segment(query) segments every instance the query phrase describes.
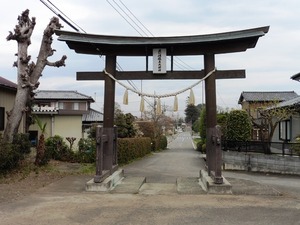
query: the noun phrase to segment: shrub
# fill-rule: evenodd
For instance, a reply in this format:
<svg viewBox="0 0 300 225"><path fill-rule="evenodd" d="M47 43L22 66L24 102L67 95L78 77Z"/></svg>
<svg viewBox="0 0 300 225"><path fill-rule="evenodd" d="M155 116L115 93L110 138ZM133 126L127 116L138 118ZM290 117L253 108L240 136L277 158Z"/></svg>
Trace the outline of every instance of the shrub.
<svg viewBox="0 0 300 225"><path fill-rule="evenodd" d="M115 124L117 127L118 138L128 138L133 137L136 135L137 131L135 128L134 123L135 117L130 113L122 114L124 113L119 113L115 115Z"/></svg>
<svg viewBox="0 0 300 225"><path fill-rule="evenodd" d="M197 138L196 146L196 150L200 152L202 152L202 150L203 140L199 138L198 140Z"/></svg>
<svg viewBox="0 0 300 225"><path fill-rule="evenodd" d="M203 107L200 114L199 125L199 129L200 137L204 139L206 139L206 109L207 108Z"/></svg>
<svg viewBox="0 0 300 225"><path fill-rule="evenodd" d="M151 137L149 138L154 139L156 130L155 127L154 122L146 121L139 121L135 122L137 123L140 129L143 134L144 137Z"/></svg>
<svg viewBox="0 0 300 225"><path fill-rule="evenodd" d="M202 146L202 153L205 154L206 152L206 143L203 143Z"/></svg>
<svg viewBox="0 0 300 225"><path fill-rule="evenodd" d="M74 152L71 150L69 148L65 142L64 142L62 137L58 135L54 135L56 136L50 137L48 138L45 143L45 160L49 161L51 159L59 160L64 161L73 161L74 159Z"/></svg>
<svg viewBox="0 0 300 225"><path fill-rule="evenodd" d="M22 133L14 135L13 142L13 147L19 152L23 155L24 154L29 154L31 150L30 151L31 145L31 143L29 139L29 134L23 134Z"/></svg>
<svg viewBox="0 0 300 225"><path fill-rule="evenodd" d="M151 139L149 138L121 138L123 139L118 139L117 143L118 153L118 163L121 164L125 164L130 162L135 159L140 158L150 153L151 151Z"/></svg>
<svg viewBox="0 0 300 225"><path fill-rule="evenodd" d="M227 139L233 141L245 141L250 140L251 136L251 134L252 124L250 119L249 116L245 110L232 110L229 114L227 118Z"/></svg>
<svg viewBox="0 0 300 225"><path fill-rule="evenodd" d="M12 169L16 167L18 164L20 160L20 153L15 150L15 148L13 148L12 144L6 143L2 140L0 140L0 172L2 173Z"/></svg>
<svg viewBox="0 0 300 225"><path fill-rule="evenodd" d="M297 136L295 139L295 144L292 145L292 149L296 154L300 156L300 136Z"/></svg>
<svg viewBox="0 0 300 225"><path fill-rule="evenodd" d="M205 140L201 138L202 139L198 139L196 145L196 150L204 154L206 153L206 146L205 142L207 142Z"/></svg>
<svg viewBox="0 0 300 225"><path fill-rule="evenodd" d="M167 138L165 135L161 135L163 136L160 136L160 149L163 150L167 148L167 143L168 145Z"/></svg>
<svg viewBox="0 0 300 225"><path fill-rule="evenodd" d="M143 138L121 138L117 139L118 159L118 164L126 164L138 158L140 158L150 153L151 151L151 139L147 137L147 138L141 137ZM84 163L94 163L96 160L96 143L95 139L87 138L86 139L82 138L78 143L78 147L79 151L75 153L75 157L77 162Z"/></svg>
<svg viewBox="0 0 300 225"><path fill-rule="evenodd" d="M31 145L27 134L18 134L14 136L13 141L12 143L6 143L0 136L0 172L5 172L15 168L18 166L20 161L24 159L25 155L26 154L30 153L30 145Z"/></svg>
<svg viewBox="0 0 300 225"><path fill-rule="evenodd" d="M95 139L91 138L81 138L78 143L78 152L75 153L75 157L77 162L84 163L94 163L96 160L96 143Z"/></svg>
<svg viewBox="0 0 300 225"><path fill-rule="evenodd" d="M167 145L167 140L166 136L162 135L152 140L152 151L157 151L166 149Z"/></svg>

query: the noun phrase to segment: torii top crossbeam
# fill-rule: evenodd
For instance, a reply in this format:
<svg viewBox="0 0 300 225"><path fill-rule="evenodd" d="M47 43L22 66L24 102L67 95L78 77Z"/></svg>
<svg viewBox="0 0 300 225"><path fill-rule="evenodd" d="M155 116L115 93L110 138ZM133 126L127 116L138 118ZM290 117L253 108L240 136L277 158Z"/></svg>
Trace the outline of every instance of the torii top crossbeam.
<svg viewBox="0 0 300 225"><path fill-rule="evenodd" d="M145 37L123 36L115 36L101 35L87 34L57 30L54 32L59 36L59 40L66 42L70 49L74 50L78 53L88 54L105 55L130 56L145 56L152 55L152 48L167 48L167 55L203 55L209 53L216 54L225 53L240 52L245 51L249 48L254 48L260 36L264 36L268 32L269 28L268 26L258 28L229 32L204 35L185 36L163 37Z"/></svg>

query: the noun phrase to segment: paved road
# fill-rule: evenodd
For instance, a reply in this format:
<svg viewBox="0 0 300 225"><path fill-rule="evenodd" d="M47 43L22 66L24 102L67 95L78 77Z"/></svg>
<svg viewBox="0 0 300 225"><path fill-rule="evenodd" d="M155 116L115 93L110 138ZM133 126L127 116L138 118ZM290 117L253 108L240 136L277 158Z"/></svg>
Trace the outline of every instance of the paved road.
<svg viewBox="0 0 300 225"><path fill-rule="evenodd" d="M266 185L275 189L282 193L282 194L287 196L294 197L297 199L300 199L300 176L288 175L273 174L267 173L251 173L247 172L229 171L223 171L223 175L230 180L230 179L234 178L235 179L240 179L247 180L259 183L259 184Z"/></svg>
<svg viewBox="0 0 300 225"><path fill-rule="evenodd" d="M254 180L267 183L286 191L282 196L264 195L222 195L192 194L177 194L173 192L169 192L162 194L117 194L85 192L83 187L87 177L74 176L68 177L41 189L37 192L20 200L6 204L0 204L0 225L14 224L21 225L37 224L46 225L87 224L92 225L97 224L106 225L153 225L160 224L181 225L186 224L190 225L197 224L205 225L218 224L239 225L243 224L250 225L300 225L300 195L289 195L297 192L299 182L296 177L250 174L244 173L224 172L230 177L237 180L242 179ZM170 149L133 163L125 167L125 174L129 176L138 175L146 176L149 182L163 182L167 185L174 183L175 176L198 176L199 169L204 166L199 157L198 153L192 150L190 138L186 133L182 133L169 145Z"/></svg>
<svg viewBox="0 0 300 225"><path fill-rule="evenodd" d="M200 153L194 150L191 135L187 132L181 133L174 139L168 144L168 149L154 154L142 160L137 161L128 165L124 167L125 175L128 176L141 176L146 177L148 183L176 183L176 178L183 177L199 177L199 171L204 168L204 161L200 159Z"/></svg>

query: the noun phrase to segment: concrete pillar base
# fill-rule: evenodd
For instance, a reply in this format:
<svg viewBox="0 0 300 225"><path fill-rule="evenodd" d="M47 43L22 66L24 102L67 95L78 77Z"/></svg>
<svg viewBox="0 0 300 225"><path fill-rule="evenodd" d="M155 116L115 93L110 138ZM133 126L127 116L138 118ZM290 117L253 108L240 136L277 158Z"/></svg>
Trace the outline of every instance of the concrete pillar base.
<svg viewBox="0 0 300 225"><path fill-rule="evenodd" d="M223 176L223 184L215 184L212 178L209 176L208 175L207 171L203 170L201 170L200 173L200 178L199 180L200 184L205 191L209 194L232 194L232 186Z"/></svg>
<svg viewBox="0 0 300 225"><path fill-rule="evenodd" d="M120 169L116 171L111 175L109 176L101 182L100 183L96 183L94 182L94 178L87 182L86 185L85 190L91 192L107 192L114 188L117 184L124 176L124 170L122 169Z"/></svg>

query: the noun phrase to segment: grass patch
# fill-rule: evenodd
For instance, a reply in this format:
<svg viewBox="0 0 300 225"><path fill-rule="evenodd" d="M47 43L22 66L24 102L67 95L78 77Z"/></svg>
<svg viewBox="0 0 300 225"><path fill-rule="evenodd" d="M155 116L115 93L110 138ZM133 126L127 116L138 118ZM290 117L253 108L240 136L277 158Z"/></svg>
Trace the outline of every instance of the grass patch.
<svg viewBox="0 0 300 225"><path fill-rule="evenodd" d="M96 170L96 164L94 163L88 163L84 164L81 164L80 171L81 174L95 174Z"/></svg>
<svg viewBox="0 0 300 225"><path fill-rule="evenodd" d="M198 143L203 139L199 138L194 138L193 141L196 146L197 146L197 142Z"/></svg>

